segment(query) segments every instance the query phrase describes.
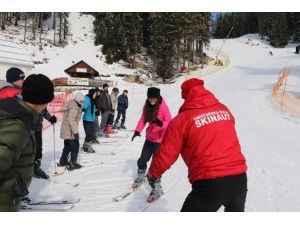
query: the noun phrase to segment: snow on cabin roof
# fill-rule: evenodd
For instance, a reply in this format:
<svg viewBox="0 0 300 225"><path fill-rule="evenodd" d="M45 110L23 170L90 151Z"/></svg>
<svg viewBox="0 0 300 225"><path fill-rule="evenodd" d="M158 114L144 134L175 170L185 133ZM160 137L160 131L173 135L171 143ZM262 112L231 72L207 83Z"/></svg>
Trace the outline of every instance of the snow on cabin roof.
<svg viewBox="0 0 300 225"><path fill-rule="evenodd" d="M28 66L32 66L33 64L32 56L31 55L28 49L26 49L26 47L16 43L9 41L0 39L0 62L15 64Z"/></svg>

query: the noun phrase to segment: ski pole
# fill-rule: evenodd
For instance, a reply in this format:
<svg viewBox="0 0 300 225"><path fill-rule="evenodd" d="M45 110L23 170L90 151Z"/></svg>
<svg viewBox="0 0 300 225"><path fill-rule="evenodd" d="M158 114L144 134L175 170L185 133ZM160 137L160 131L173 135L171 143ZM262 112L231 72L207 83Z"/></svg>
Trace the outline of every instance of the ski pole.
<svg viewBox="0 0 300 225"><path fill-rule="evenodd" d="M55 124L53 124L53 145L54 149L53 147L54 151L54 158L55 172L54 174L57 174L56 165L56 156L55 151L56 153L55 144Z"/></svg>

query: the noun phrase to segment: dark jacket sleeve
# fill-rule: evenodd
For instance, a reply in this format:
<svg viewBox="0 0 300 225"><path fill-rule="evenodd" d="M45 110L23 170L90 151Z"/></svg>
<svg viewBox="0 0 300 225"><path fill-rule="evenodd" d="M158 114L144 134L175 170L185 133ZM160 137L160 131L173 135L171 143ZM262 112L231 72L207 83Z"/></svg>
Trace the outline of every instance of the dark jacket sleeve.
<svg viewBox="0 0 300 225"><path fill-rule="evenodd" d="M43 111L43 117L49 121L52 116L51 115L47 109L46 107Z"/></svg>

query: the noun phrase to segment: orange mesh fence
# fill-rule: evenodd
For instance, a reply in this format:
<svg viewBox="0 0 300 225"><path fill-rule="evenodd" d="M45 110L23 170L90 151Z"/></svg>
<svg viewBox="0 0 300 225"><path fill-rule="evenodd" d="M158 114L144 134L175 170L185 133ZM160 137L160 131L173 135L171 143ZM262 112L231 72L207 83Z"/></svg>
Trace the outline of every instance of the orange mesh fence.
<svg viewBox="0 0 300 225"><path fill-rule="evenodd" d="M298 98L293 94L287 90L286 89L287 78L289 74L289 70L288 68L284 68L280 74L277 83L273 86L272 96L274 100L281 108L281 109L298 118L300 118L300 99ZM283 86L283 90L281 90L282 85Z"/></svg>
<svg viewBox="0 0 300 225"><path fill-rule="evenodd" d="M55 93L55 96L53 100L48 104L47 108L49 112L51 115L55 115L57 117L57 121L61 121L63 119L64 113L64 106L72 97L73 99L73 93L71 92L62 92L60 93ZM43 129L44 129L48 128L51 124L46 120L44 118L43 123Z"/></svg>

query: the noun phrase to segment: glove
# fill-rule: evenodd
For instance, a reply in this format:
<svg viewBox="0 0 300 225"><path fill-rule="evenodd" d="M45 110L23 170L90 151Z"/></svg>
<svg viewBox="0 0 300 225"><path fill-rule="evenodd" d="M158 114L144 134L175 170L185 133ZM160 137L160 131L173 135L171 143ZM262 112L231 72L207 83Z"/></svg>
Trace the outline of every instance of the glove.
<svg viewBox="0 0 300 225"><path fill-rule="evenodd" d="M152 122L160 127L164 126L163 125L163 122L160 120L156 118L153 120L152 121Z"/></svg>
<svg viewBox="0 0 300 225"><path fill-rule="evenodd" d="M82 112L86 112L86 109L82 109Z"/></svg>
<svg viewBox="0 0 300 225"><path fill-rule="evenodd" d="M146 176L148 180L148 182L152 189L155 189L156 184L160 183L160 179L153 177L149 172Z"/></svg>
<svg viewBox="0 0 300 225"><path fill-rule="evenodd" d="M49 120L49 121L52 125L56 123L57 121L57 120L56 116L52 116Z"/></svg>
<svg viewBox="0 0 300 225"><path fill-rule="evenodd" d="M132 138L132 142L136 136L141 136L140 133L141 132L135 131L133 137Z"/></svg>
<svg viewBox="0 0 300 225"><path fill-rule="evenodd" d="M75 140L79 140L79 133L77 133L75 134L74 135Z"/></svg>
<svg viewBox="0 0 300 225"><path fill-rule="evenodd" d="M100 116L100 112L98 111L96 111L95 114L96 116Z"/></svg>

